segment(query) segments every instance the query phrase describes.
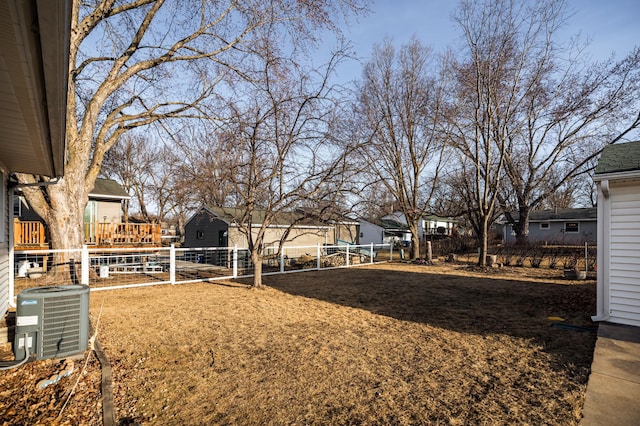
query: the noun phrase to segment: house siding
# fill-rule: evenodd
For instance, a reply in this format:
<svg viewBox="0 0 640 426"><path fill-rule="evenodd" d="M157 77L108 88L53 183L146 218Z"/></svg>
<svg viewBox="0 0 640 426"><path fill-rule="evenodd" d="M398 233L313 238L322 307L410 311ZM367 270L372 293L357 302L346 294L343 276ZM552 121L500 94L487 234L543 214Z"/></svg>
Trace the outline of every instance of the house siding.
<svg viewBox="0 0 640 426"><path fill-rule="evenodd" d="M293 227L284 243L291 246L313 246L319 244L334 244L333 239L333 231L328 228L304 227ZM287 227L273 227L266 230L263 239L263 245L265 248L278 246ZM246 236L235 227L231 227L229 231L229 244L241 247L248 247L248 242ZM253 232L254 236L257 232L256 228Z"/></svg>
<svg viewBox="0 0 640 426"><path fill-rule="evenodd" d="M356 244L360 244L359 235L359 224L334 223L334 231L331 237L331 241L327 241L327 243L334 244L339 240L351 242Z"/></svg>
<svg viewBox="0 0 640 426"><path fill-rule="evenodd" d="M610 242L609 253L610 259L609 274L609 309L610 321L622 324L640 326L640 215L640 196L639 185L611 185L609 234Z"/></svg>
<svg viewBox="0 0 640 426"><path fill-rule="evenodd" d="M106 222L111 223L120 223L121 219L122 205L120 201L98 201L97 206L97 222L102 223L106 218Z"/></svg>
<svg viewBox="0 0 640 426"><path fill-rule="evenodd" d="M361 244L370 244L372 243L377 244L381 244L384 239L384 231L383 227L374 224L366 221L361 221L360 224L360 234L361 232L360 241Z"/></svg>
<svg viewBox="0 0 640 426"><path fill-rule="evenodd" d="M185 226L184 246L190 248L219 247L219 232L223 232L228 230L228 226L226 222L216 218L208 212L200 210ZM231 241L228 242L233 245Z"/></svg>
<svg viewBox="0 0 640 426"><path fill-rule="evenodd" d="M228 231L227 246L237 246L244 249L249 245L246 236L234 225L230 225L205 209L201 209L185 225L185 237L184 246L189 248L220 247L219 237L221 232ZM298 246L308 246L320 244L333 244L334 232L333 227L311 226L304 226L300 225L290 230L286 243ZM287 229L287 225L272 225L264 232L263 247L277 247ZM253 234L257 233L258 229L254 227ZM201 238L197 237L200 233Z"/></svg>
<svg viewBox="0 0 640 426"><path fill-rule="evenodd" d="M10 253L9 240L9 194L7 186L7 175L0 170L0 317L4 316L8 310L9 298L9 282L10 278L9 273L9 257Z"/></svg>
<svg viewBox="0 0 640 426"><path fill-rule="evenodd" d="M530 221L529 226L528 243L535 243L560 244L582 244L586 242L592 243L597 241L597 220L592 220L588 221L567 219L562 221ZM505 224L506 231L504 238L506 243L515 243L517 240L511 224ZM568 222L579 222L579 233L565 233L565 225ZM540 223L548 223L549 227L541 230Z"/></svg>

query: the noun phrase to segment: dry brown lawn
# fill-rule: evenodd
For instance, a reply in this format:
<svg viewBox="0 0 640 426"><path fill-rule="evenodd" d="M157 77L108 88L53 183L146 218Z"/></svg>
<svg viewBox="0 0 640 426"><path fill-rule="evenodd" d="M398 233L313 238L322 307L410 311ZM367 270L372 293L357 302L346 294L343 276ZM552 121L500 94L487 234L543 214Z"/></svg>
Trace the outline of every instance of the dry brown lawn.
<svg viewBox="0 0 640 426"><path fill-rule="evenodd" d="M595 283L560 280L561 271L525 268L481 271L450 265L424 266L397 263L355 268L264 277L266 290L250 290L243 283L219 283L152 287L91 293L91 314L94 325L99 321L99 338L112 364L116 416L121 424L202 425L363 424L367 425L464 424L578 424L580 418L596 335L582 330L554 327L548 316L559 316L572 326L592 327L589 316L595 312ZM72 397L71 405L91 404Z"/></svg>

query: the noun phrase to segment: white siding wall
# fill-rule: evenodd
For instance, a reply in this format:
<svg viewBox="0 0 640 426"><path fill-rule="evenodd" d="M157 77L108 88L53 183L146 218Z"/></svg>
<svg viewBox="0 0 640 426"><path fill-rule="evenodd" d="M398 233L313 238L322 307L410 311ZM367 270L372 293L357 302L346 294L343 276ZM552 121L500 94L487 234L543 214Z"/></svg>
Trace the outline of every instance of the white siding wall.
<svg viewBox="0 0 640 426"><path fill-rule="evenodd" d="M640 326L640 185L628 186L612 186L610 190L610 216L609 233L610 239L609 298L609 305L610 321L629 325Z"/></svg>
<svg viewBox="0 0 640 426"><path fill-rule="evenodd" d="M97 222L100 223L106 220L107 223L121 223L121 217L122 213L121 202L117 201L116 202L112 201L107 202L103 201L99 201L97 204Z"/></svg>
<svg viewBox="0 0 640 426"><path fill-rule="evenodd" d="M9 205L7 183L7 175L0 170L0 318L4 316L7 312L9 299L9 262L8 219Z"/></svg>
<svg viewBox="0 0 640 426"><path fill-rule="evenodd" d="M366 221L360 221L360 231L362 235L360 238L360 244L368 244L372 243L377 244L381 244L383 241L383 236L384 230L382 227Z"/></svg>

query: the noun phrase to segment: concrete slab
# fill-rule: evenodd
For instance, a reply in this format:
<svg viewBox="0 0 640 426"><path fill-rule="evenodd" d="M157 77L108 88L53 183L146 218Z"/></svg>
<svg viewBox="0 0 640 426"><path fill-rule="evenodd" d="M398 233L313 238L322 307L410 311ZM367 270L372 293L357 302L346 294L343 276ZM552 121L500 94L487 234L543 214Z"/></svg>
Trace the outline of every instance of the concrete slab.
<svg viewBox="0 0 640 426"><path fill-rule="evenodd" d="M613 425L622 426L633 426L640 425L640 328L614 324L604 323L600 324L595 348L591 374L589 378L583 411L583 419L580 425L587 426Z"/></svg>

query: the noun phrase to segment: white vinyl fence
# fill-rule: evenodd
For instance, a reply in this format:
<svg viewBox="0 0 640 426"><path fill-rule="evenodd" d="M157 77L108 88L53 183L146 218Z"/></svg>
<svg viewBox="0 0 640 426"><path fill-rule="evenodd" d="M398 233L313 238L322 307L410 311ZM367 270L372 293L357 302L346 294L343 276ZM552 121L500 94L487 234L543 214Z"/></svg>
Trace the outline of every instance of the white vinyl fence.
<svg viewBox="0 0 640 426"><path fill-rule="evenodd" d="M153 248L97 249L85 247L75 250L45 250L15 251L12 264L14 273L11 298L24 288L49 285L61 285L75 283L90 285L91 290L102 290L165 284L178 284L252 277L253 267L248 249L235 247L189 248L172 247ZM297 246L285 246L279 251L269 250L263 254L263 275L300 272L336 268L344 268L393 260L393 246L388 244L351 245L341 243L337 245Z"/></svg>

